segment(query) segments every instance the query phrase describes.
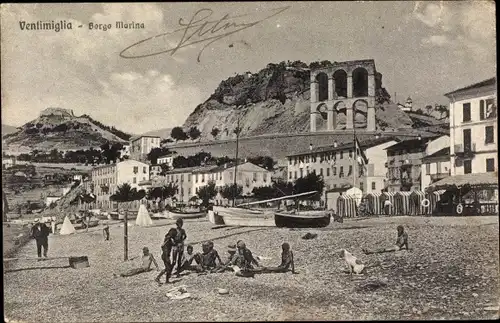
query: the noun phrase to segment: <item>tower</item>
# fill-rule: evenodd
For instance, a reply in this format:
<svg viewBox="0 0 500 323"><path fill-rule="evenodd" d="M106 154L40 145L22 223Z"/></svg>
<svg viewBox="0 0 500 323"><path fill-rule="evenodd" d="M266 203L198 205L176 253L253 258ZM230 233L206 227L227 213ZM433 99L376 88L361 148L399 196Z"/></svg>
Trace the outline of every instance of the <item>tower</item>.
<svg viewBox="0 0 500 323"><path fill-rule="evenodd" d="M310 122L310 132L317 132L318 120L326 120L327 125L325 130L330 131L338 129L338 124L339 118L345 116L345 129L364 128L368 131L376 131L375 116L375 98L376 88L381 88L381 74L376 72L374 59L334 63L332 66L311 70L311 83L310 87L311 99Z"/></svg>

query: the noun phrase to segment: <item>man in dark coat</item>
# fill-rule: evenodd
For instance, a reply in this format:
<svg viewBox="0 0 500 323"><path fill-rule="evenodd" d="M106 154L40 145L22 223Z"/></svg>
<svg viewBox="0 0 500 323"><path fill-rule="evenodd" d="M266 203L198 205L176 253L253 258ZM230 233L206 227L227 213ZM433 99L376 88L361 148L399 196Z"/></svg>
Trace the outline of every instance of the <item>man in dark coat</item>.
<svg viewBox="0 0 500 323"><path fill-rule="evenodd" d="M32 227L31 232L31 236L36 240L37 248L38 258L41 259L42 253L42 246L43 248L43 254L45 258L47 258L48 246L48 238L50 231L50 229L44 224L46 223L40 223L38 219L37 218L35 225Z"/></svg>

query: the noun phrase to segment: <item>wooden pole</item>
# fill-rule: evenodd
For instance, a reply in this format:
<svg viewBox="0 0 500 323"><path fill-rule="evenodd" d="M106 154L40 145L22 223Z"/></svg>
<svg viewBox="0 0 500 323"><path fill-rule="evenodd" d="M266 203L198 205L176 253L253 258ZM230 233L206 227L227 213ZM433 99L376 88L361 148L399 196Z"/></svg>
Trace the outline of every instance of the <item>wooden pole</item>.
<svg viewBox="0 0 500 323"><path fill-rule="evenodd" d="M233 191L233 207L235 206L235 202L237 185L237 174L238 158L239 140L239 136L240 128L239 130L240 122L240 117L238 117L236 131L237 129L236 138L236 154L235 158L236 160L234 176Z"/></svg>
<svg viewBox="0 0 500 323"><path fill-rule="evenodd" d="M128 259L128 210L125 210L124 223L124 261L127 261Z"/></svg>

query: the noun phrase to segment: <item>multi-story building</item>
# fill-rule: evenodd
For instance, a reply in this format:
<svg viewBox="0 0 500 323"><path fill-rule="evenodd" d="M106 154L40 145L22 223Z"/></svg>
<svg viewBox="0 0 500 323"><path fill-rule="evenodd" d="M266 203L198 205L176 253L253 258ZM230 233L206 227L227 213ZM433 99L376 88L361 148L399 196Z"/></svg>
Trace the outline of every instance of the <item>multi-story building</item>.
<svg viewBox="0 0 500 323"><path fill-rule="evenodd" d="M173 164L174 154L172 153L167 155L166 155L159 157L158 156L157 163L158 165L162 165L165 164L170 168L172 168Z"/></svg>
<svg viewBox="0 0 500 323"><path fill-rule="evenodd" d="M104 165L93 168L91 174L91 183L88 185L96 196L96 207L111 207L110 196L116 192L118 186L127 183L133 188L141 189L138 183L150 180L149 179L149 165L139 161L130 159L113 164Z"/></svg>
<svg viewBox="0 0 500 323"><path fill-rule="evenodd" d="M497 171L497 161L498 149L496 140L497 136L497 109L496 78L492 78L445 94L450 100L450 106L449 110L450 120L450 153L451 175L458 175L472 173L481 173Z"/></svg>
<svg viewBox="0 0 500 323"><path fill-rule="evenodd" d="M161 179L154 180L153 186L159 186L171 184L176 185L178 189L175 196L177 200L186 203L194 196L198 193L199 189L212 181L215 183L217 189L234 183L235 169L237 173L236 178L236 184L243 187L242 195L247 195L252 192L255 187L270 186L272 183L271 178L272 172L249 162L245 162L238 165L236 170L235 164L227 164L220 166L214 165L175 169L167 172L166 176ZM222 198L219 193L215 199L221 202Z"/></svg>
<svg viewBox="0 0 500 323"><path fill-rule="evenodd" d="M386 158L385 148L397 142L388 136L380 138L369 140L359 143L357 150L358 161L354 161L354 143L350 143L339 145L335 143L331 146L313 148L312 145L308 151L301 152L288 156L288 181L292 182L301 177L307 176L311 172L323 176L326 191L327 190L354 185L365 192L379 191L383 188L386 170L384 166ZM357 177L354 177L354 168L356 168Z"/></svg>
<svg viewBox="0 0 500 323"><path fill-rule="evenodd" d="M422 158L421 173L421 189L424 190L431 184L435 182L450 176L451 172L450 161L450 148L446 147L434 153L429 154Z"/></svg>
<svg viewBox="0 0 500 323"><path fill-rule="evenodd" d="M160 148L160 137L156 136L139 136L131 138L130 143L130 159L133 159L141 161L145 161L148 153L154 148Z"/></svg>
<svg viewBox="0 0 500 323"><path fill-rule="evenodd" d="M422 158L449 146L449 136L434 136L436 137L422 138L402 141L386 148L387 154L387 176L386 189L391 192L417 190L421 190L422 178L421 179L422 169Z"/></svg>

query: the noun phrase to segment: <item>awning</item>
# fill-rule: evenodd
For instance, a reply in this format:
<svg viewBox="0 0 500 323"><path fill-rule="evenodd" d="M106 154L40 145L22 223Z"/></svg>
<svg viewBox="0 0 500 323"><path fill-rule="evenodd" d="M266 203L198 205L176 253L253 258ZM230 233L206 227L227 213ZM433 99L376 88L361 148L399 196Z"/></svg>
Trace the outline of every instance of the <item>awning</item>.
<svg viewBox="0 0 500 323"><path fill-rule="evenodd" d="M430 185L427 189L431 191L446 189L460 189L465 186L476 187L491 187L498 186L498 172L489 172L487 173L473 173L462 175L456 175L447 177Z"/></svg>

